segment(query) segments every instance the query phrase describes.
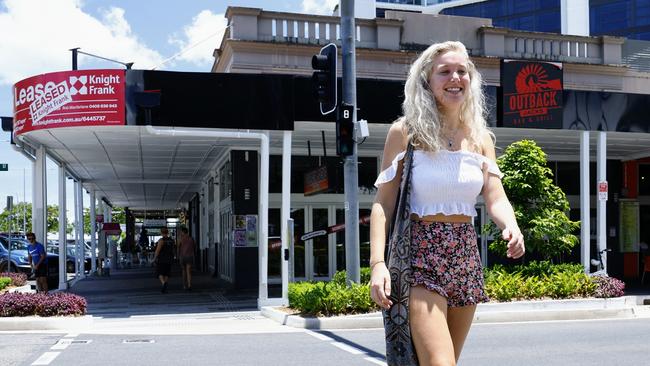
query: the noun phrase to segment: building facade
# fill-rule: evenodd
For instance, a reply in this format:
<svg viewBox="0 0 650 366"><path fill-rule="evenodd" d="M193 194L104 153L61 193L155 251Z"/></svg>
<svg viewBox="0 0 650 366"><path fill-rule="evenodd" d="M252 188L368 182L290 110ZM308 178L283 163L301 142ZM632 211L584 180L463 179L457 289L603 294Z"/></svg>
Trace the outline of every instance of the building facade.
<svg viewBox="0 0 650 366"><path fill-rule="evenodd" d="M82 122L64 128L32 124L28 132L27 106L16 111L12 127L20 150L36 162L35 205L44 204L44 163L46 154L60 165L60 177L71 176L85 189L108 203L137 210L180 210L201 246L201 267L238 287L259 287L261 300L267 300L267 285L284 280L329 279L338 270L345 268L344 204L342 164L335 151L335 118L321 115L311 87L311 57L330 41L340 45L340 17L265 11L257 8L229 7L226 13L229 25L215 57L210 73L181 73L144 70L92 70L44 75L58 88L74 88L76 98L86 82L109 77L121 94L112 111L118 118L112 126ZM392 122L400 116L404 82L411 62L432 43L449 40L462 40L483 76L490 106L488 121L496 136L498 156L511 143L529 137L545 150L556 182L567 194L571 206L570 217L582 220L581 244L568 259L582 262L589 271L589 259L604 248L609 248L608 269L614 276L638 277L640 240L650 241L650 122L645 111L650 101L650 73L644 67L644 41L631 47L625 38L606 36L575 36L495 27L491 19L430 14L411 11L385 10L382 17L356 20L357 116L368 121L370 136L359 143L359 215L361 266L369 261L368 217L374 197L373 183L379 172L385 137ZM561 70L560 84L553 80L556 113L551 124L548 117L507 122L505 109L517 107L507 100L513 83L507 76L515 63L530 65L532 71L543 65ZM37 89L41 75L22 81L15 86L20 102L29 102L30 88ZM484 264L494 263L486 248L490 238L481 235L478 243ZM480 229L488 220L483 202L478 200L475 226ZM607 200L596 189L604 183Z"/></svg>
<svg viewBox="0 0 650 366"><path fill-rule="evenodd" d="M502 149L512 142L525 137L534 138L548 154L556 182L565 190L571 203L571 219L580 219L580 131L607 131L607 178L611 192L605 208L599 208L595 189L597 180L596 141L593 132L591 138L591 187L589 217L591 223L588 235L592 254L596 252L598 237L598 211L605 211L608 227L607 246L618 247L618 200L636 197L631 182L633 171L644 175L647 152L638 152L648 141L648 123L644 122L637 137L644 141L634 147L625 142L633 136L621 132L636 130L622 116L597 117L590 110L609 110L608 102L618 105L644 103L650 90L646 83L650 74L623 66L625 39L613 37L588 37L532 32L496 27L491 19L424 14L408 11L385 10L382 18L357 19L357 65L359 117L369 120L371 137L359 147L360 167L360 218L368 214L373 197L372 182L379 169L383 142L389 123L399 116L400 95L380 95L362 86L369 80L400 90L412 59L431 43L452 39L464 41L484 77L488 94L498 106L502 85L501 64L504 59L560 62L564 73L564 102L561 130L503 127L498 108L492 109L490 120L497 138L497 148ZM232 7L226 14L231 25L216 53L212 72L311 75L310 59L325 43L339 43L339 17L270 12L258 9ZM292 175L298 182L292 182L291 210L297 239L303 234L335 226L343 222L343 196L339 190L342 184L327 193L308 195L297 188L305 171L315 163L337 166L332 143L321 152L320 131L329 142L334 139L334 123L313 114L308 121L297 117L292 146ZM338 232L294 243L292 279L320 279L329 277L338 269L345 268L343 234ZM634 261L619 251L610 255L610 269L615 274L624 275L625 263ZM362 266L368 259L368 228L361 225ZM488 238L481 238L481 248L485 263L492 259L486 250ZM488 220L480 202L476 224L481 225ZM385 108L388 103L396 108L387 108L382 116L369 115L374 108ZM639 207L644 220L649 220L646 203ZM271 210L277 210L278 201L271 192ZM579 247L571 258L579 262L581 255ZM376 100L363 100L367 93L375 93ZM645 179L633 179L640 185ZM215 231L228 232L215 226ZM280 159L272 154L271 161Z"/></svg>

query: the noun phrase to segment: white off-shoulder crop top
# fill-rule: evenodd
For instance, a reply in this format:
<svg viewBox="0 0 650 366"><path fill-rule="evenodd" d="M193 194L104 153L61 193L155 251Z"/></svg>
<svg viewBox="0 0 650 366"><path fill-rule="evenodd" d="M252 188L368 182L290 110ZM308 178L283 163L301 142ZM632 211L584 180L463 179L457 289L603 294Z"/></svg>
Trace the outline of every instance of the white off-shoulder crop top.
<svg viewBox="0 0 650 366"><path fill-rule="evenodd" d="M502 179L503 175L494 161L480 154L464 150L455 151L443 150L434 153L415 149L411 174L410 203L411 213L416 214L421 217L436 214L477 216L475 205L484 183L483 169L485 165L489 174L493 174ZM375 187L395 179L399 161L404 158L405 152L401 152L397 155L388 168L381 172L375 183Z"/></svg>

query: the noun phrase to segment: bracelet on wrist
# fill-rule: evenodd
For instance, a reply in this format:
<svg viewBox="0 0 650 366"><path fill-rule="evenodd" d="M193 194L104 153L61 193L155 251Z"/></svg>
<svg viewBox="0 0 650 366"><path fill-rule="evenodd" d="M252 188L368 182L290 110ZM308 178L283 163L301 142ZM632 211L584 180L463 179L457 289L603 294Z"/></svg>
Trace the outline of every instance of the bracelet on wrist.
<svg viewBox="0 0 650 366"><path fill-rule="evenodd" d="M373 268L373 267L379 263L385 263L385 261L384 260L380 260L378 261L377 261L371 264L370 267L371 271Z"/></svg>

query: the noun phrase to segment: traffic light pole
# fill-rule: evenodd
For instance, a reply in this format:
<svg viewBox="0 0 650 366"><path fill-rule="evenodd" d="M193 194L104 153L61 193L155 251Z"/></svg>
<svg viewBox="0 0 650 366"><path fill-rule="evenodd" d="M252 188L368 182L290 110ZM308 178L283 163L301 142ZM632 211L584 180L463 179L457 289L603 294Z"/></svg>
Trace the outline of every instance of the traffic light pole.
<svg viewBox="0 0 650 366"><path fill-rule="evenodd" d="M357 145L353 143L353 153L344 158L345 219L345 239L346 261L347 282L360 283L360 258L359 237L358 176ZM356 66L355 33L354 0L341 0L341 18L342 72L342 102L353 106L353 116L352 120L355 124L357 120L356 111Z"/></svg>

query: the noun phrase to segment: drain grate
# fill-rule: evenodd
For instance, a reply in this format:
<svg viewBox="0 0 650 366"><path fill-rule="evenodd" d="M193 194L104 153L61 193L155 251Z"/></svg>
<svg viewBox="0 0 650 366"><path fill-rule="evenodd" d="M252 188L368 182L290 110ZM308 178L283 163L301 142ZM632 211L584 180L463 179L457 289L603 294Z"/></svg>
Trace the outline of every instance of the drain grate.
<svg viewBox="0 0 650 366"><path fill-rule="evenodd" d="M126 344L131 344L136 343L134 344L150 343L154 343L156 342L152 339L130 339L128 340L123 340L123 343Z"/></svg>
<svg viewBox="0 0 650 366"><path fill-rule="evenodd" d="M92 342L92 340L73 340L69 343L72 344L88 344Z"/></svg>

